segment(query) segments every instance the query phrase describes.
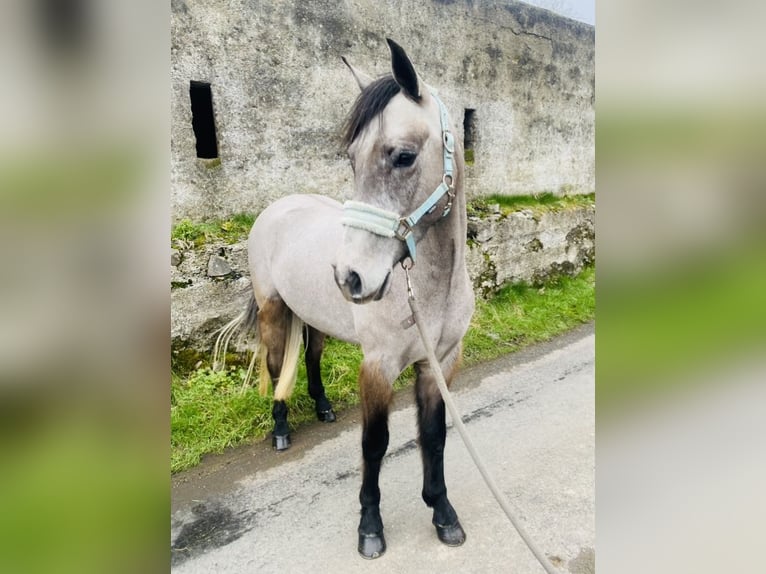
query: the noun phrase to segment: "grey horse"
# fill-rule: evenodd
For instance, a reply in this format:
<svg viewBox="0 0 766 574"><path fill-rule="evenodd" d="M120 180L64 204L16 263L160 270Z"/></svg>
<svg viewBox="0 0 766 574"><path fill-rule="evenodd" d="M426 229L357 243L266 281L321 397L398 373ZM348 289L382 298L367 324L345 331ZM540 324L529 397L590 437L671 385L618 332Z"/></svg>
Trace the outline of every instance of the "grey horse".
<svg viewBox="0 0 766 574"><path fill-rule="evenodd" d="M364 558L378 558L386 549L380 507L379 472L388 444L388 416L394 379L409 365L415 365L419 436L424 472L422 498L432 510L437 536L446 545L461 545L466 537L448 496L442 467L446 433L445 408L408 306L405 266L421 305L421 314L447 382L454 377L461 358L462 340L473 312L474 296L465 263L466 214L463 187L464 166L462 146L441 100L419 77L404 50L389 39L392 73L374 80L345 61L361 91L344 125L344 140L354 174L353 199L343 204L319 195L292 195L274 202L256 219L248 240L249 262L253 291L248 308L224 328L216 348L223 349L235 330L255 333L262 393L274 384L274 446L279 449L289 446L286 402L294 387L301 340L305 343L310 395L315 399L319 420L335 420L318 374L324 335L362 346L364 357L358 377L363 413L362 448L364 467L360 494L361 516L357 549Z"/></svg>

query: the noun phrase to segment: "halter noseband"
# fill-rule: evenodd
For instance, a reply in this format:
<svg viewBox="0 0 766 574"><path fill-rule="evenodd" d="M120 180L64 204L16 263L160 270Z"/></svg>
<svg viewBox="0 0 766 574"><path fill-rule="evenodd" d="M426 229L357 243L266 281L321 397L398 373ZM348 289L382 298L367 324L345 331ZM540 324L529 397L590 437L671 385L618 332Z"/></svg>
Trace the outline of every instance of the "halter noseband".
<svg viewBox="0 0 766 574"><path fill-rule="evenodd" d="M448 199L441 217L446 217L450 212L454 196L453 156L454 152L454 136L449 130L448 114L445 106L437 96L431 93L439 106L443 148L443 165L444 169L442 181L432 194L416 209L409 215L405 217L393 212L388 211L363 202L349 201L344 202L343 210L342 225L365 230L384 237L394 237L405 242L413 265L416 259L416 244L412 230L424 215L429 214L436 208L436 204L447 194Z"/></svg>

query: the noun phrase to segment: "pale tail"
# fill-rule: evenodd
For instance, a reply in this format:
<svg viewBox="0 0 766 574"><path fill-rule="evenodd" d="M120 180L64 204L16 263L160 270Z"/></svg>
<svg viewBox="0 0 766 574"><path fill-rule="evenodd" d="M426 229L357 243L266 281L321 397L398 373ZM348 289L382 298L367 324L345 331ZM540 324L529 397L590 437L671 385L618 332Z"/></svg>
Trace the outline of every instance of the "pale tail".
<svg viewBox="0 0 766 574"><path fill-rule="evenodd" d="M259 332L258 315L258 306L252 293L245 310L222 328L215 342L213 356L213 370L221 370L225 368L225 357L228 346L235 333L239 332L238 341L241 346L248 339L248 345L252 351L252 357L243 384L243 389L250 383L257 359L260 363L259 374L259 391L262 396L267 394L270 382L270 377L266 362L267 349L261 344ZM274 393L275 400L285 400L290 397L295 385L297 374L297 364L300 357L300 348L304 323L293 313L289 311L289 324L286 332L285 349L279 378Z"/></svg>
<svg viewBox="0 0 766 574"><path fill-rule="evenodd" d="M303 328L304 324L294 313L290 312L289 324L287 329L284 355L279 380L274 392L274 399L282 401L290 397L293 391L296 382L297 372L297 366L300 355ZM261 388L265 385L261 379Z"/></svg>

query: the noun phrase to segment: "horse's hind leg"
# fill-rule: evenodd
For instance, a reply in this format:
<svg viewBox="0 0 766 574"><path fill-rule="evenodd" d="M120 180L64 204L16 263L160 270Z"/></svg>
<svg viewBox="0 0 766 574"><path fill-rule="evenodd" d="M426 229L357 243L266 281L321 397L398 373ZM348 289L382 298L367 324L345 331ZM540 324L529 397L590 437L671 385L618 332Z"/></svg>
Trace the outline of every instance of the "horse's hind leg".
<svg viewBox="0 0 766 574"><path fill-rule="evenodd" d="M278 384L284 356L287 331L289 326L290 311L282 300L278 298L266 300L258 311L258 315L261 338L261 344L266 348L266 359L268 372L274 387ZM287 449L291 445L287 420L288 408L284 400L274 400L272 410L272 415L274 422L272 434L272 444L278 451Z"/></svg>
<svg viewBox="0 0 766 574"><path fill-rule="evenodd" d="M318 419L323 422L335 422L336 416L328 399L327 399L321 377L320 361L324 346L325 335L312 327L306 325L304 333L305 361L307 372L309 394L315 402L315 408Z"/></svg>
<svg viewBox="0 0 766 574"><path fill-rule="evenodd" d="M445 405L441 397L431 370L427 363L415 365L417 375L416 384L416 395L418 410L418 421L423 469L423 484L422 497L426 504L433 509L433 523L440 541L449 546L457 546L462 544L466 537L458 519L457 514L447 497L447 490L444 477L444 452L446 432ZM456 369L450 369L453 373Z"/></svg>
<svg viewBox="0 0 766 574"><path fill-rule="evenodd" d="M361 517L358 529L358 551L366 559L377 558L385 552L386 547L383 535L383 525L380 513L380 500L379 477L382 460L387 448L389 439L388 424L388 412L393 393L391 382L382 375L376 365L363 362L360 372L359 383L362 403L363 421L362 446L364 466L362 487L360 491Z"/></svg>

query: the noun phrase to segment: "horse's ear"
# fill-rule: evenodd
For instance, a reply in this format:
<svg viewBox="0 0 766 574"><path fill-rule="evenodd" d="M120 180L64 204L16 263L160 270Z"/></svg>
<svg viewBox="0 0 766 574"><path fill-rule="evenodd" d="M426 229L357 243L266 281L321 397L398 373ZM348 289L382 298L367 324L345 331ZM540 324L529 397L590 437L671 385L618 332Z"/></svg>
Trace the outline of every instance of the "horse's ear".
<svg viewBox="0 0 766 574"><path fill-rule="evenodd" d="M364 90L369 84L373 82L373 78L369 76L365 73L359 70L350 64L348 60L343 56L340 57L344 63L349 69L354 77L356 81L359 86L360 90Z"/></svg>
<svg viewBox="0 0 766 574"><path fill-rule="evenodd" d="M422 94L422 87L414 67L402 47L392 40L387 38L386 40L389 46L391 52L393 77L408 97L415 101L420 101Z"/></svg>

